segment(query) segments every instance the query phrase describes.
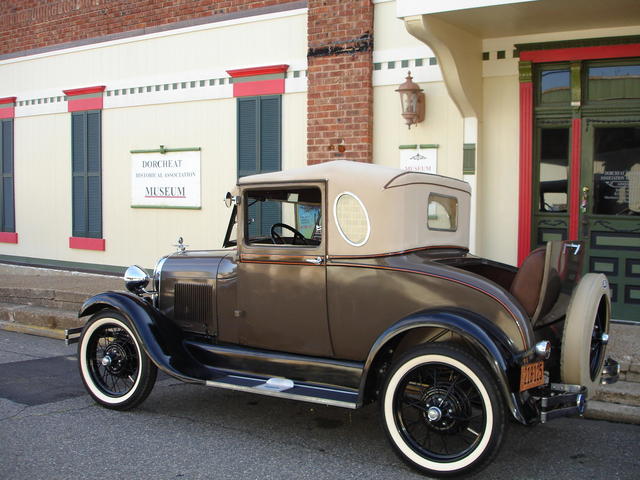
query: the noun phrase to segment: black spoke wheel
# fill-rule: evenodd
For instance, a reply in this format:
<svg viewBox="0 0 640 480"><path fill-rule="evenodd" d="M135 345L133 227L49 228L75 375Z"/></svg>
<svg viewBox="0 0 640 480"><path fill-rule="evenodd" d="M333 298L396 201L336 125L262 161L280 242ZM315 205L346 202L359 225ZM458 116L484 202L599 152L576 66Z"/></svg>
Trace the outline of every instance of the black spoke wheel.
<svg viewBox="0 0 640 480"><path fill-rule="evenodd" d="M119 313L111 311L102 311L91 318L85 327L78 346L79 366L83 383L95 401L106 407L121 410L132 408L142 402L149 394L154 385L158 370L141 347L130 325Z"/></svg>
<svg viewBox="0 0 640 480"><path fill-rule="evenodd" d="M495 381L480 362L466 352L447 344L420 346L408 352L395 363L387 379L382 397L382 414L385 430L397 453L413 467L430 475L439 476L456 475L478 469L487 464L498 451L504 431L504 409L501 394Z"/></svg>

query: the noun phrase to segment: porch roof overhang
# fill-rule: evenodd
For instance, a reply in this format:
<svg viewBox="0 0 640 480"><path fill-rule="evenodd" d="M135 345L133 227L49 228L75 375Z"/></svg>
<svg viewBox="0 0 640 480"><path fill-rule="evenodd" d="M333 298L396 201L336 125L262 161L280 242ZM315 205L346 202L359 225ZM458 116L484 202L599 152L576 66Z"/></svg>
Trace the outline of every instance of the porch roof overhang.
<svg viewBox="0 0 640 480"><path fill-rule="evenodd" d="M495 38L555 32L640 25L640 10L637 0L491 0L451 0L447 2L426 2L418 0L397 0L397 15L402 18L419 15L429 15L467 32L481 39Z"/></svg>
<svg viewBox="0 0 640 480"><path fill-rule="evenodd" d="M450 0L446 2L426 2L422 0L397 0L397 16L403 19L407 30L430 47L438 59L449 95L458 107L463 117L482 118L482 62L483 40L488 39L560 32L635 26L640 26L640 11L637 0L611 0L607 2L600 0Z"/></svg>

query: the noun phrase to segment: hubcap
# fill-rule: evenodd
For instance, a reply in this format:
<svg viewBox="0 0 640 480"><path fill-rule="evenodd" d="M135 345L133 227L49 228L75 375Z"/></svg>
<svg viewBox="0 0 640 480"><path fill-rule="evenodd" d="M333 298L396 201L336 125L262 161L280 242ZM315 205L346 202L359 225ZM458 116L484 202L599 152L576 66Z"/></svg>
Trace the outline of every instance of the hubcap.
<svg viewBox="0 0 640 480"><path fill-rule="evenodd" d="M433 406L428 409L428 410L427 414L428 418L431 422L435 422L441 419L442 413L438 407Z"/></svg>
<svg viewBox="0 0 640 480"><path fill-rule="evenodd" d="M109 355L105 355L107 356L104 356L101 362L103 366L107 367L110 366L112 361L110 356Z"/></svg>

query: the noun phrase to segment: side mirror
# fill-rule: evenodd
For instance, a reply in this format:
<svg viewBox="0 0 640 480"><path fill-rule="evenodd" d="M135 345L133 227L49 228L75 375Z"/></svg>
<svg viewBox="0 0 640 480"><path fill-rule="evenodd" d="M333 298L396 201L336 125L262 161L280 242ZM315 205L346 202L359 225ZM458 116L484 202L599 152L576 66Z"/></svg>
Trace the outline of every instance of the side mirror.
<svg viewBox="0 0 640 480"><path fill-rule="evenodd" d="M224 201L227 208L231 207L233 205L239 205L240 203L240 197L238 196L234 196L230 193L232 192L227 192L225 196L225 197Z"/></svg>
<svg viewBox="0 0 640 480"><path fill-rule="evenodd" d="M144 289L149 284L150 278L146 272L139 266L134 265L129 267L128 267L124 275L124 279L126 288L131 292L137 295L144 293Z"/></svg>

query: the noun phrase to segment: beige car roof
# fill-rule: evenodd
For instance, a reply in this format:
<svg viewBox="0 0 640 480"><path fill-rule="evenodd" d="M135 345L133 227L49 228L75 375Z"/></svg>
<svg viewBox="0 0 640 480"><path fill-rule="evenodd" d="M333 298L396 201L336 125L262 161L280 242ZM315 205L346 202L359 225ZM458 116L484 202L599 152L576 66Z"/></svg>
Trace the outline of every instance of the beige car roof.
<svg viewBox="0 0 640 480"><path fill-rule="evenodd" d="M318 181L327 183L326 225L328 238L327 254L349 256L376 255L432 246L449 246L469 248L470 187L465 181L443 176L409 171L372 164L342 160L324 163L302 168L243 177L238 180L239 187ZM365 243L357 246L347 242L337 227L335 211L337 198L346 193L356 196L364 206L368 216L370 232ZM456 198L458 203L456 231L430 230L427 225L429 196L433 193Z"/></svg>

